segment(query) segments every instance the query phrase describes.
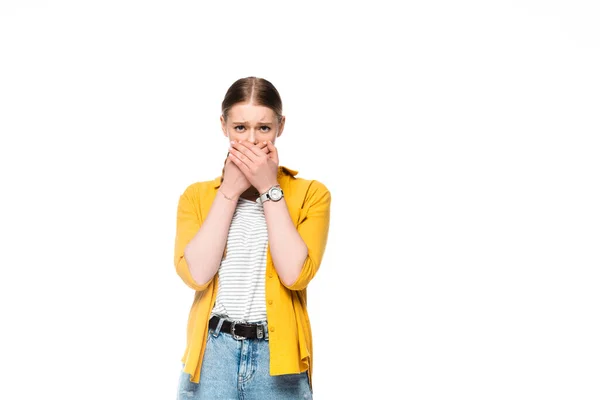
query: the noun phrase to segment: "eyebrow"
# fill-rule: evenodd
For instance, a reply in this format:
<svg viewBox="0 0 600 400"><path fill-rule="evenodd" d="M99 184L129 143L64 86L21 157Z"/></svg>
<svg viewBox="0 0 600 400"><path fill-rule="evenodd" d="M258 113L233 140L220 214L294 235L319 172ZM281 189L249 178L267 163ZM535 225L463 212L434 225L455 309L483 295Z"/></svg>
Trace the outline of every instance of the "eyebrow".
<svg viewBox="0 0 600 400"><path fill-rule="evenodd" d="M272 123L270 122L260 122L259 120L258 124L265 125L272 125ZM247 123L245 122L233 122L233 124L238 124L243 125Z"/></svg>

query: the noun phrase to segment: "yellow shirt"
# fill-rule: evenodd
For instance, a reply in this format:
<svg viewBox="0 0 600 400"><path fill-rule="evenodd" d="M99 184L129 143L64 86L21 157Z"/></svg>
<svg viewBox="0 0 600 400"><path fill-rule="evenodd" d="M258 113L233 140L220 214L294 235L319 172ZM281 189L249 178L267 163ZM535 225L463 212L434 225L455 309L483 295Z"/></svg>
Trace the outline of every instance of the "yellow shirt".
<svg viewBox="0 0 600 400"><path fill-rule="evenodd" d="M312 335L307 309L306 287L318 271L325 250L329 227L331 194L324 184L316 180L309 180L295 177L299 172L279 165L277 179L284 193L284 199L292 220L308 249L308 254L297 280L291 285L286 285L280 280L274 267L270 252L270 246L267 246L267 257L265 289L267 316L269 329L270 375L280 375L308 371L309 381L312 388ZM197 232L208 213L221 182L220 176L213 180L194 183L187 187L180 197L177 212L177 220L174 263L177 273L186 285L195 290L195 295L189 314L187 326L187 341L185 351L181 360L184 365L183 371L190 374L192 382L199 383L201 367L208 333L208 320L215 303L218 289L218 273L207 284L199 285L193 280L184 256L184 249Z"/></svg>

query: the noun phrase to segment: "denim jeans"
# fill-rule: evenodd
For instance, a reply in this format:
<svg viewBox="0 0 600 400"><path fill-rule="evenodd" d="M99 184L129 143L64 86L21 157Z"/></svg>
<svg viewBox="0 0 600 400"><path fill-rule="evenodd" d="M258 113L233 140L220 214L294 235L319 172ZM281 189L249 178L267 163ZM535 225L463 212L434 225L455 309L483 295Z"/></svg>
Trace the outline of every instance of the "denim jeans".
<svg viewBox="0 0 600 400"><path fill-rule="evenodd" d="M309 385L307 371L297 374L291 374L272 376L269 373L270 356L269 351L267 321L259 322L264 326L265 338L237 340L229 333L221 330L221 323L215 330L209 329L205 352L202 364L199 385L190 381L190 374L181 371L177 395L178 400L194 400L198 399L215 400L287 400L312 399L312 391Z"/></svg>

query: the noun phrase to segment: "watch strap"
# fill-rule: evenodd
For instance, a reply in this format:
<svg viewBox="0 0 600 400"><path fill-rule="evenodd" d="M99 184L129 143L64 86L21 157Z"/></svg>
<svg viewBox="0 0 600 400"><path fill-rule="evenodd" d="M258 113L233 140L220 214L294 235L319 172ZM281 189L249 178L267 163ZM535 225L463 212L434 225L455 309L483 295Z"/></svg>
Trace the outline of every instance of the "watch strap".
<svg viewBox="0 0 600 400"><path fill-rule="evenodd" d="M259 196L256 200L257 203L261 203L262 204L263 202L271 200L269 197L269 192L270 192L272 188L277 187L281 190L281 186L279 184L275 184L277 185L274 185L270 188L264 193ZM282 192L282 198L283 196L283 190Z"/></svg>

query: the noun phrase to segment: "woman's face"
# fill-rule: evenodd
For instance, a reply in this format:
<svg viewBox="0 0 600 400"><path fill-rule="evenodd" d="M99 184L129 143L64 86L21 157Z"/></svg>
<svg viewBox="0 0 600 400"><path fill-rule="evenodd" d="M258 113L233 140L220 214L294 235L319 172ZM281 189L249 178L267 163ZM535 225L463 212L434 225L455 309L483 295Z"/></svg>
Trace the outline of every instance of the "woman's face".
<svg viewBox="0 0 600 400"><path fill-rule="evenodd" d="M285 117L282 117L281 122L278 122L275 113L268 107L258 105L238 103L229 110L227 121L221 115L221 123L224 135L231 141L246 140L256 144L271 140L274 145L277 138L281 135L285 122Z"/></svg>

